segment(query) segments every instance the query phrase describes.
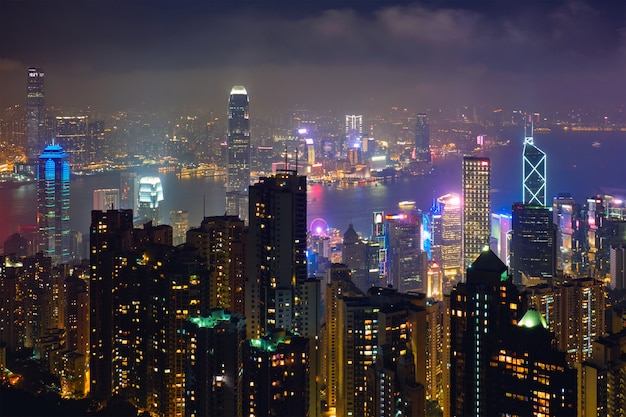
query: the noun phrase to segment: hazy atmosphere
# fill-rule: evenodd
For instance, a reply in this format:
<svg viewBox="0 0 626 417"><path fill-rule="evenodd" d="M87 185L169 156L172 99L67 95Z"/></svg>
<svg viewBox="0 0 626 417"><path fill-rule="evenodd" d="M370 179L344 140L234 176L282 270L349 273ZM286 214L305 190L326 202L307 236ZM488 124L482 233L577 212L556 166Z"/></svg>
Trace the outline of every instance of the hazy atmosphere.
<svg viewBox="0 0 626 417"><path fill-rule="evenodd" d="M0 0L0 106L23 104L25 95L24 74L28 66L42 66L46 72L46 105L80 108L89 105L103 111L146 105L151 109L207 109L221 112L232 84L246 85L256 113L303 104L311 108L373 111L395 105L413 108L474 103L538 108L621 103L626 91L626 7L622 1L417 1L338 1L334 2L240 1L24 1Z"/></svg>

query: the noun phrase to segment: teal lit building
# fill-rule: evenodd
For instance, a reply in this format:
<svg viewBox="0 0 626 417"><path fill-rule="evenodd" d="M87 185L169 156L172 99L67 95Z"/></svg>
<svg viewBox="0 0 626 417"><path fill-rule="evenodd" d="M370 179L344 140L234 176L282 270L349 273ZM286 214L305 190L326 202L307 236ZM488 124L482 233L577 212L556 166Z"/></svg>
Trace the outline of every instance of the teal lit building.
<svg viewBox="0 0 626 417"><path fill-rule="evenodd" d="M69 227L70 187L70 167L66 153L60 145L52 144L47 146L39 156L37 174L38 183L37 202L38 206L37 223L39 237L38 252L42 252L44 256L51 257L53 264L60 264L67 263L69 259L70 233Z"/></svg>
<svg viewBox="0 0 626 417"><path fill-rule="evenodd" d="M522 183L523 193L523 203L531 205L538 205L544 207L546 206L546 187L547 183L546 168L546 154L536 146L535 147L531 125L530 130L530 135L525 134L523 156L523 179Z"/></svg>

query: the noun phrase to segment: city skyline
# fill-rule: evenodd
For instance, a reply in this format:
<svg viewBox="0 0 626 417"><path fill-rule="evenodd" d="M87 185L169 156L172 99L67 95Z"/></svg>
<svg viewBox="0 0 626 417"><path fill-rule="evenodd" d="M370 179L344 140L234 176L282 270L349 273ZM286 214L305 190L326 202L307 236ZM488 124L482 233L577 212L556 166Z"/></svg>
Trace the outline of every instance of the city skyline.
<svg viewBox="0 0 626 417"><path fill-rule="evenodd" d="M46 71L46 103L51 106L92 107L107 110L138 107L195 109L201 107L221 113L224 92L234 84L244 85L254 94L257 112L268 112L306 102L309 107L330 106L348 113L358 105L368 112L394 105L417 108L480 103L534 108L553 105L620 104L626 87L622 79L625 67L623 5L616 2L565 1L516 3L514 8L500 2L423 1L365 2L349 1L308 3L295 5L280 1L262 3L244 1L236 10L227 2L92 2L85 4L67 0L52 3L29 1L3 1L0 22L0 86L2 107L23 103L22 73L27 66L42 66ZM58 32L60 25L74 30ZM17 37L27 25L29 33ZM200 52L209 45L211 54Z"/></svg>

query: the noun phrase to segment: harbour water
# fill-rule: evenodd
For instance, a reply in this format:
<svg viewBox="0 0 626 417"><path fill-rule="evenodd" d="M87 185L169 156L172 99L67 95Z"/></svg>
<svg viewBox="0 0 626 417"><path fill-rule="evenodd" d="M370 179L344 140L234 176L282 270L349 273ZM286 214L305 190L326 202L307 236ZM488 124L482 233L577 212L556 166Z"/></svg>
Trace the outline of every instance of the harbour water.
<svg viewBox="0 0 626 417"><path fill-rule="evenodd" d="M420 210L428 210L434 198L450 192L461 193L461 158L453 155L436 165L433 174L426 176L408 177L363 184L311 184L308 189L308 223L321 217L329 226L344 231L351 222L356 231L367 237L371 234L372 211L395 212L400 201L412 200ZM626 132L562 132L536 135L534 143L548 154L548 193L549 199L561 192L568 192L581 203L587 197L601 192L626 197L626 165L623 160L626 153ZM204 215L223 215L225 210L224 177L190 177L178 178L174 172L159 174L154 170L146 169L139 172L140 175L160 175L163 184L165 200L162 205L161 214L163 222L168 223L170 210L188 210L190 227L199 225ZM522 143L513 143L484 152L492 162L492 212L510 212L511 204L521 199ZM19 187L0 189L0 243L17 230L19 225L31 225L35 223L36 207L36 183ZM83 233L88 232L93 199L93 190L101 188L119 188L119 171L102 174L72 178L70 190L70 227Z"/></svg>

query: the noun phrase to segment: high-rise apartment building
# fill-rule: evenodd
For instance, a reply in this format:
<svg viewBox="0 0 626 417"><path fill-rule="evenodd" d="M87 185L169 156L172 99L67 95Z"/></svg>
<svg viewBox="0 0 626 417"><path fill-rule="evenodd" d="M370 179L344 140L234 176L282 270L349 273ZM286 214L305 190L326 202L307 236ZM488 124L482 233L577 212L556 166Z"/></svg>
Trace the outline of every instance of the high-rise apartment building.
<svg viewBox="0 0 626 417"><path fill-rule="evenodd" d="M226 214L239 216L243 221L248 222L248 191L250 184L250 145L249 97L244 86L234 86L230 93L228 105L227 136L228 160L226 190Z"/></svg>
<svg viewBox="0 0 626 417"><path fill-rule="evenodd" d="M463 261L462 265L463 271L480 255L485 247L489 247L490 239L490 217L491 213L490 194L490 184L491 164L489 158L465 156L463 160L462 173L462 216L463 238L462 247Z"/></svg>
<svg viewBox="0 0 626 417"><path fill-rule="evenodd" d="M245 318L223 309L212 309L202 316L189 318L184 328L189 335L188 353L186 357L185 384L186 397L185 402L185 417L204 416L221 417L242 416L243 394L243 361L242 352L245 341Z"/></svg>
<svg viewBox="0 0 626 417"><path fill-rule="evenodd" d="M431 162L430 143L430 131L429 126L427 123L427 114L418 114L417 119L415 131L415 157L418 162Z"/></svg>
<svg viewBox="0 0 626 417"><path fill-rule="evenodd" d="M247 235L244 228L244 221L237 216L213 216L204 218L200 227L188 230L186 243L198 249L198 254L204 258L209 269L208 295L209 307L227 309L240 315L244 315L244 278L245 272Z"/></svg>
<svg viewBox="0 0 626 417"><path fill-rule="evenodd" d="M550 280L556 276L556 250L555 246L556 234L556 227L553 223L552 208L527 204L515 203L512 207L512 235L510 249L510 258L511 272L514 283L528 285L533 279Z"/></svg>
<svg viewBox="0 0 626 417"><path fill-rule="evenodd" d="M624 394L624 386L626 386L626 362L624 358L626 354L626 329L617 333L604 336L593 342L593 351L592 356L581 364L577 364L579 371L579 388L578 392L579 402L578 416L610 416L623 415L626 405L626 398Z"/></svg>
<svg viewBox="0 0 626 417"><path fill-rule="evenodd" d="M67 159L67 155L61 146L52 144L47 146L39 156L39 160L37 176L38 186L37 202L38 206L37 222L39 233L39 249L44 255L52 258L53 264L67 263L69 259L70 241L69 218L70 198L70 166Z"/></svg>
<svg viewBox="0 0 626 417"><path fill-rule="evenodd" d="M27 139L26 154L29 159L35 160L44 149L48 138L46 136L46 116L44 98L44 72L42 68L33 67L28 68L27 79L27 100L26 104L27 130Z"/></svg>
<svg viewBox="0 0 626 417"><path fill-rule="evenodd" d="M247 321L247 335L249 339L259 338L272 329L294 330L297 306L295 294L296 286L307 280L306 246L307 242L307 224L306 177L298 175L295 171L282 170L269 177L261 177L258 182L250 187L250 212L247 279L245 290L245 314Z"/></svg>
<svg viewBox="0 0 626 417"><path fill-rule="evenodd" d="M545 317L550 330L554 333L558 349L567 353L567 359L570 364L584 361L591 356L593 342L603 335L605 331L605 324L606 296L603 282L592 278L580 278L568 280L558 285L543 285L527 288L526 295L528 304L534 304Z"/></svg>
<svg viewBox="0 0 626 417"><path fill-rule="evenodd" d="M90 299L90 324L91 328L90 339L90 393L94 398L106 400L111 397L113 389L113 370L112 363L113 341L113 291L115 287L114 281L123 265L124 259L119 254L130 251L132 247L132 239L133 225L132 210L112 210L107 212L97 211L92 212L90 235L90 266L91 264L89 293Z"/></svg>
<svg viewBox="0 0 626 417"><path fill-rule="evenodd" d="M546 188L547 184L546 167L546 154L534 144L533 131L532 125L526 127L525 134L523 156L523 178L522 182L523 194L523 203L531 205L546 206Z"/></svg>

